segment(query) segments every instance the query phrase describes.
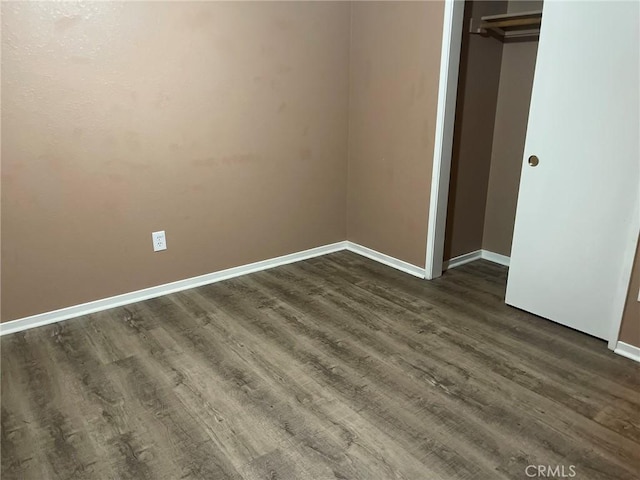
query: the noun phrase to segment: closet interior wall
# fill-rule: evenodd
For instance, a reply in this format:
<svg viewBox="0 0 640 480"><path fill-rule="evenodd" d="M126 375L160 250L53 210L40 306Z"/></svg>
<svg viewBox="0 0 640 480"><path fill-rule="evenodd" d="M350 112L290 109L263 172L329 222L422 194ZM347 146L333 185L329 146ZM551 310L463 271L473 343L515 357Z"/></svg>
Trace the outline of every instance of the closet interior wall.
<svg viewBox="0 0 640 480"><path fill-rule="evenodd" d="M619 341L635 346L640 348L640 238L639 238L629 287L619 335Z"/></svg>
<svg viewBox="0 0 640 480"><path fill-rule="evenodd" d="M482 249L506 256L510 255L521 168L538 42L536 37L502 42L494 38L469 34L469 19L490 15L538 10L542 9L542 1L514 1L508 2L472 1L466 3L460 64L460 70L445 243L444 261Z"/></svg>

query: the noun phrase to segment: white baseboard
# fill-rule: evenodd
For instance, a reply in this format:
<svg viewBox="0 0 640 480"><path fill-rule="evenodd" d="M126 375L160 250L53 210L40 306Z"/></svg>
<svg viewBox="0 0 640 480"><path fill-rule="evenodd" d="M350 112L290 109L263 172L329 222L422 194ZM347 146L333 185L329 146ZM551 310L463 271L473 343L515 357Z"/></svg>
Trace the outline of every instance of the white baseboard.
<svg viewBox="0 0 640 480"><path fill-rule="evenodd" d="M443 270L457 267L474 261L479 259L483 259L498 264L509 267L510 261L510 257L492 252L487 250L478 250L455 257L443 263Z"/></svg>
<svg viewBox="0 0 640 480"><path fill-rule="evenodd" d="M477 250L453 258L447 261L443 262L443 271L451 268L455 268L474 261L482 258L481 250Z"/></svg>
<svg viewBox="0 0 640 480"><path fill-rule="evenodd" d="M0 323L0 336L54 323L105 310L205 285L263 270L312 258L344 250L348 250L389 266L418 277L424 278L424 269L354 243L343 241L274 258L182 280L127 293L14 320Z"/></svg>
<svg viewBox="0 0 640 480"><path fill-rule="evenodd" d="M618 341L614 350L614 353L625 357L640 363L640 347L639 347L619 341Z"/></svg>
<svg viewBox="0 0 640 480"><path fill-rule="evenodd" d="M17 332L121 306L208 284L275 267L347 249L347 242L343 241L311 249L224 270L165 284L65 308L6 322L0 324L0 336Z"/></svg>
<svg viewBox="0 0 640 480"><path fill-rule="evenodd" d="M496 253L486 250L481 250L481 258L488 261L508 267L510 264L510 257Z"/></svg>
<svg viewBox="0 0 640 480"><path fill-rule="evenodd" d="M346 249L350 251L378 262L412 275L421 278L425 278L425 269L374 250L355 243L353 242L347 241Z"/></svg>

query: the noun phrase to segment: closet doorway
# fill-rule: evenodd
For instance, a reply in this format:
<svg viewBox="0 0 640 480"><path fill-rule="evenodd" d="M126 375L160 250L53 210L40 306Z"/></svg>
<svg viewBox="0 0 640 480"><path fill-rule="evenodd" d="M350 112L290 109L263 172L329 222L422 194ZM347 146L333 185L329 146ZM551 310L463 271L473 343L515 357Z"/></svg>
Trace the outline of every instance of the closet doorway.
<svg viewBox="0 0 640 480"><path fill-rule="evenodd" d="M640 195L637 132L640 128L638 110L639 30L637 22L640 6L632 2L530 2L447 2L442 58L440 100L432 187L426 277L438 277L444 269L481 257L510 266L506 300L509 304L608 341L610 347L615 344L640 225ZM616 30L616 35L595 37L584 25L597 24ZM535 33L536 23L540 24L539 45Z"/></svg>
<svg viewBox="0 0 640 480"><path fill-rule="evenodd" d="M539 32L543 5L541 1L465 1L452 154L443 260L444 267L455 266L483 257L505 265L509 264L520 178L538 44Z"/></svg>

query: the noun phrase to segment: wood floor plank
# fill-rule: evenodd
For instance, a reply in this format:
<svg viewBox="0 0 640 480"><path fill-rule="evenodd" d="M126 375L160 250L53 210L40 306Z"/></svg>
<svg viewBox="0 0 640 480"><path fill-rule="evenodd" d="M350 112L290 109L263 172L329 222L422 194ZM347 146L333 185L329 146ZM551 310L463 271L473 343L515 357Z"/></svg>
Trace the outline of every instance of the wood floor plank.
<svg viewBox="0 0 640 480"><path fill-rule="evenodd" d="M2 379L1 408L2 478L163 479L435 479L525 479L527 465L573 465L579 479L637 479L640 475L640 368L636 363L612 354L601 341L503 304L507 269L482 260L448 271L437 281L422 281L349 252L341 252L1 338Z"/></svg>
<svg viewBox="0 0 640 480"><path fill-rule="evenodd" d="M3 360L3 388L2 396L3 418L3 430L13 414L20 412L29 432L23 439L29 438L33 443L27 444L32 448L25 450L20 448L24 443L12 442L9 448L14 447L5 454L11 459L17 459L18 469L5 469L6 464L3 459L3 478L18 476L33 475L35 471L41 472L45 478L54 478L64 472L66 478L85 478L97 473L94 467L98 461L98 453L89 441L90 431L85 428L85 418L78 416L75 401L79 390L75 389L71 379L65 370L55 363L52 352L60 345L58 336L50 334L44 337L31 332L22 332L10 337L7 343L14 354L11 365L16 365L19 380L8 384L5 379L5 366ZM38 465L31 465L30 456L38 455Z"/></svg>
<svg viewBox="0 0 640 480"><path fill-rule="evenodd" d="M630 449L632 453L635 452L635 444L631 444L619 439L614 440L619 440L613 444L619 447L615 449L616 453L619 449L625 450L622 446L626 444L627 445L626 451L629 452ZM502 411L499 415L495 415L496 418L505 418L509 420L509 411L508 410ZM352 338L357 338L361 339L366 336L366 332L353 332ZM473 436L473 433L478 430L469 426L467 430L467 437L470 437L470 440ZM384 372L380 371L373 374L373 377L379 379L384 378ZM569 439L565 438L563 443L569 447L573 448L573 442ZM533 424L529 429L528 435L531 435L536 430ZM371 311L367 314L369 319L373 318L376 316L375 312ZM401 392L407 389L406 387L401 389L399 385L398 386L394 391ZM590 429L598 429L598 425L589 425ZM475 400L478 400L479 395L477 393L471 397ZM366 302L362 301L363 302L359 302L360 310L367 307L360 306ZM314 315L312 315L312 318L316 318L320 315L314 311ZM472 412L474 416L476 415L480 415L484 412ZM496 391L496 385L491 387L491 391ZM291 284L297 286L298 282L292 281ZM548 432L547 435L541 435L542 439L549 436ZM540 403L540 401L535 402L531 403L535 405ZM482 442L482 439L474 439L478 442ZM328 316L324 316L325 320L331 318ZM510 392L504 391L501 393L507 394ZM346 303L342 302L342 306L346 306ZM409 339L405 339L404 342L409 342ZM356 349L353 345L350 350ZM484 403L489 405L489 400ZM253 278L260 278L260 276L257 276ZM255 294L258 294L258 290L256 290ZM269 273L265 273L264 275L269 275ZM510 423L516 423L514 420ZM455 408L459 409L460 405ZM458 410L459 416L461 411ZM558 438L562 439L563 435ZM503 378L502 381L507 380ZM621 476L624 473L620 473ZM552 409L553 405L550 406ZM295 286L291 288L296 288ZM465 352L460 352L463 354ZM290 280L294 279L289 279Z"/></svg>
<svg viewBox="0 0 640 480"><path fill-rule="evenodd" d="M584 374L578 381L586 382L594 388L600 386L608 390L619 390L620 394L635 398L640 384L640 374L627 368L626 360L601 347L602 342L586 335L577 335L569 328L560 329L560 335L553 335L558 329L556 324L499 303L485 303L480 309L476 303L477 291L468 291L449 285L455 281L437 280L424 285L412 278L402 278L401 282L409 282L404 289L390 289L369 279L358 282L358 286L379 297L397 304L401 307L424 316L436 316L440 324L478 336L488 345L497 343L502 347L511 347L518 354L530 351L527 361L536 365L542 362L544 371L557 365L566 366L569 362L572 368L562 371L563 378L573 374ZM545 355L538 354L543 343L545 347ZM452 294L448 289L457 289ZM565 340L565 334L572 334ZM516 318L525 320L516 322ZM571 343L570 338L576 339Z"/></svg>
<svg viewBox="0 0 640 480"><path fill-rule="evenodd" d="M346 405L356 405L360 413L365 408L362 401L353 402L352 395L348 395L348 400L341 402L332 385L340 373L329 364L323 363L321 359L315 362L296 361L298 349L296 339L285 333L283 337L284 343L268 341L262 337L259 344L254 344L252 348L256 350L264 350L255 359L252 369L259 371L272 361L278 362L278 366L270 365L269 377L279 379L279 383L286 387L280 391L283 396L294 395L293 404L305 410L304 414L314 425L314 431L318 432L323 423L338 427L343 426L341 416L354 414L354 410ZM415 459L406 453L406 444L402 447L385 432L377 429L376 437L389 437L385 445L388 455L381 467L389 466L398 472L413 468L411 475L415 477L420 468ZM238 312L234 309L233 320L224 326L233 331L244 348L255 336L253 323L239 325ZM371 474L367 474L366 470L369 464L376 462L380 459L371 456L369 451L355 453L356 456L366 453L366 463L354 458L354 452L347 453L350 464L357 464L357 470L349 473L346 478L371 478ZM345 427L341 433L345 434L349 443L343 446L343 440L338 448L351 448L353 435L349 433L349 429ZM299 440L310 446L313 450L317 450L315 438L307 436ZM220 330L221 321L208 323L209 328L216 328L216 334L226 336L226 332ZM264 311L265 321L259 328L269 330L271 312ZM366 384L356 387L352 390L364 395ZM297 384L296 377L305 379L304 385ZM296 423L290 421L288 429L294 428ZM279 385L275 384L272 388L277 389ZM325 368L318 369L319 364ZM190 310L195 307L191 303ZM303 400L315 399L311 402ZM344 464L339 468L343 470ZM319 397L323 402L318 402ZM366 441L371 442L372 438Z"/></svg>
<svg viewBox="0 0 640 480"><path fill-rule="evenodd" d="M316 453L321 454L324 463L328 463L334 471L344 471L349 462L343 461L342 444L336 444L333 438L327 438L318 421L308 414L308 405L304 416L299 412L302 407L300 399L310 396L298 388L292 379L283 380L287 377L285 372L277 372L275 377L279 382L266 385L273 376L273 370L266 376L258 375L267 362L280 358L281 353L271 348L258 359L256 364L246 365L247 356L246 347L248 343L243 338L240 342L243 351L238 354L240 361L234 362L235 371L227 375L231 378L240 378L244 391L239 401L242 414L254 419L253 423L260 422L262 432L271 431L275 437L268 444L281 444L291 437L295 437L296 442L306 449L309 455L304 463L311 464ZM224 345L219 343L219 338L230 338L218 330L214 334L204 329L198 329L198 335L206 340L199 344L203 346L202 354L210 358L209 349L213 349L215 358L208 360L215 364L219 364L220 353L224 352L225 358L229 353ZM357 470L347 468L347 478L370 478L361 467ZM213 314L209 312L208 317L216 316L206 326L222 326L224 317L218 311ZM162 312L174 310L188 299L183 299L162 306ZM200 313L193 302L189 302L186 311ZM194 332L182 330L182 334L191 336ZM287 388L283 390L276 387L283 382ZM227 345L237 345L237 342L223 342ZM315 396L314 406L318 404L318 398L324 397ZM185 295L172 296L174 300ZM310 478L321 478L317 474ZM289 398L292 392L296 398ZM236 323L237 316L232 321Z"/></svg>

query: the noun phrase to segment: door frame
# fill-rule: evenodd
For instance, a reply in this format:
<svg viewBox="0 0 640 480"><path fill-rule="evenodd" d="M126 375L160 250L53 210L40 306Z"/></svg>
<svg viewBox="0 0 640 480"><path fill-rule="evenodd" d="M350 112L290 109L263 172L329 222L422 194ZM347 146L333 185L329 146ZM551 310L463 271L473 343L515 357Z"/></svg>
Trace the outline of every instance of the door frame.
<svg viewBox="0 0 640 480"><path fill-rule="evenodd" d="M465 0L445 0L443 32L435 133L433 165L429 209L426 249L425 276L429 281L442 275L450 171L453 142L459 68L464 14Z"/></svg>
<svg viewBox="0 0 640 480"><path fill-rule="evenodd" d="M442 275L450 175L460 57L465 0L445 0L443 30L434 149L426 248L425 276L429 281ZM627 246L623 255L623 264L616 292L616 315L611 321L608 348L614 350L617 344L629 287L640 227L640 197L634 206L634 225L630 225Z"/></svg>

